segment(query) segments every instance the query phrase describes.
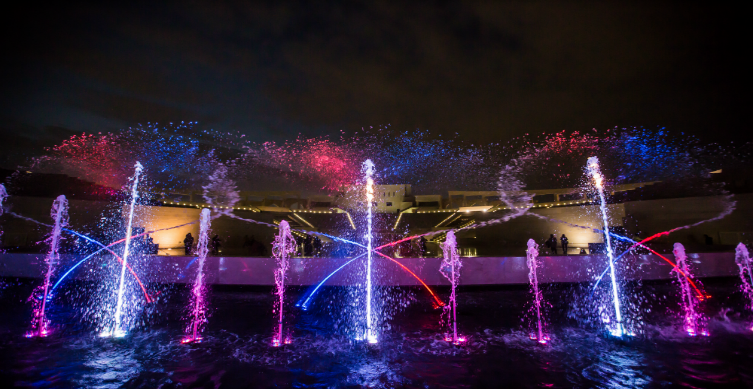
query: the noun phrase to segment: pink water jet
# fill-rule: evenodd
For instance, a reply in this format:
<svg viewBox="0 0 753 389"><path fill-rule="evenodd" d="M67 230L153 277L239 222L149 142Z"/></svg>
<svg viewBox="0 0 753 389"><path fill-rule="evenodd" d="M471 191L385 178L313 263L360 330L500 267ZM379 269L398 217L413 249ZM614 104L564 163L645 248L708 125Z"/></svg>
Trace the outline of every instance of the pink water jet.
<svg viewBox="0 0 753 389"><path fill-rule="evenodd" d="M741 290L748 300L748 309L753 310L753 272L751 272L751 260L748 249L745 244L739 243L736 249L735 261L739 268L739 273L742 284ZM749 328L753 331L753 325Z"/></svg>
<svg viewBox="0 0 753 389"><path fill-rule="evenodd" d="M534 308L536 312L536 328L534 333L532 330L529 336L531 340L535 340L542 344L546 344L551 338L545 333L544 326L545 322L541 311L541 307L544 301L538 284L537 269L540 265L538 259L539 252L538 245L533 239L529 239L528 243L527 256L527 264L529 271L528 277L529 279L531 291L534 297Z"/></svg>
<svg viewBox="0 0 753 389"><path fill-rule="evenodd" d="M456 289L459 283L460 275L459 273L462 266L462 262L457 251L457 242L454 231L449 231L446 236L445 242L441 244L443 252L443 259L440 265L440 273L451 282L451 293L448 305L443 306L443 319L445 316L447 321L443 320L446 324L447 328L451 331L451 336L449 333L445 334L445 340L456 345L466 341L464 337L459 337L457 331L457 312Z"/></svg>
<svg viewBox="0 0 753 389"><path fill-rule="evenodd" d="M698 310L698 299L693 295L689 280L693 276L688 267L687 258L684 247L681 243L675 243L673 251L676 262L676 268L674 270L681 288L682 303L684 315L684 328L688 335L693 336L699 335L708 336L708 331L705 329L703 315Z"/></svg>
<svg viewBox="0 0 753 389"><path fill-rule="evenodd" d="M283 344L291 344L290 336L286 336L283 328L284 322L284 298L286 273L290 265L290 256L296 252L296 243L294 238L291 233L290 227L287 221L282 220L279 225L279 232L275 239L273 246L272 253L277 265L275 272L275 279L276 289L275 294L279 297L275 304L278 315L278 325L273 340L273 346L278 347Z"/></svg>
<svg viewBox="0 0 753 389"><path fill-rule="evenodd" d="M51 212L51 216L54 221L53 229L49 239L50 243L50 250L45 259L47 267L43 285L36 288L29 299L34 306L33 311L32 328L31 332L27 333L25 337L46 337L49 333L49 321L46 316L46 304L47 303L51 277L55 266L59 260L59 243L62 230L68 223L68 203L65 195L60 195L54 200Z"/></svg>
<svg viewBox="0 0 753 389"><path fill-rule="evenodd" d="M191 322L187 330L187 335L182 341L182 343L189 343L200 342L202 338L200 336L203 324L206 323L206 315L205 296L206 288L204 280L205 277L204 270L205 261L209 251L209 234L211 219L211 211L207 207L201 210L200 219L200 229L197 246L198 262L198 266L196 278L192 290L192 315Z"/></svg>

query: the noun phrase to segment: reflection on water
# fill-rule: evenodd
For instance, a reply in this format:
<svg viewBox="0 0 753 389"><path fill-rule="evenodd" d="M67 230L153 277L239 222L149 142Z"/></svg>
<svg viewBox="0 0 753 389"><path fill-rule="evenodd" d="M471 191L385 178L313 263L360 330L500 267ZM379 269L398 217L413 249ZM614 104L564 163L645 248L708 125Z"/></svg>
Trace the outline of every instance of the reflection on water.
<svg viewBox="0 0 753 389"><path fill-rule="evenodd" d="M519 322L524 309L527 290L460 292L458 305L463 313L463 333L468 335L468 344L458 347L446 342L438 331L438 313L419 299L404 312L397 314L377 346L356 342L332 329L332 316L326 311L301 313L296 322L294 344L279 348L270 347L273 325L271 306L273 295L268 292L214 292L211 296L214 312L202 344L181 345L182 325L180 314L184 296L177 292L162 308L164 318L119 340L99 338L85 328L64 329L47 339L24 339L27 312L24 304L2 303L0 329L0 382L23 387L149 388L198 387L451 387L580 387L635 388L665 386L716 387L752 386L753 334L742 330L749 319L729 310L722 315L711 315L711 338L684 337L670 314L646 319L658 325L646 329L646 336L627 340L615 340L566 318L566 301L551 311L561 313L552 318L552 343L544 346L530 340ZM3 292L8 302L8 295L27 293L22 287L11 286ZM714 295L724 295L724 290L716 290Z"/></svg>
<svg viewBox="0 0 753 389"><path fill-rule="evenodd" d="M583 376L601 386L609 388L637 388L646 387L650 382L644 371L646 370L644 355L635 350L619 350L607 349L598 356L598 360L594 364L583 369Z"/></svg>

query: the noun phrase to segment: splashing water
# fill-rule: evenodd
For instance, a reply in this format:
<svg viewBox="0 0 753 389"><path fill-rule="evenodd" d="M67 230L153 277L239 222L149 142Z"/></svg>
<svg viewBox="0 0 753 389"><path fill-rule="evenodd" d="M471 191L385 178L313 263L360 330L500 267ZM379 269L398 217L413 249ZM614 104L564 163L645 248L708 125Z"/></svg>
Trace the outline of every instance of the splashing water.
<svg viewBox="0 0 753 389"><path fill-rule="evenodd" d="M699 334L704 336L708 336L708 332L703 326L703 316L698 310L698 301L694 296L691 289L690 284L688 279L693 277L688 267L687 261L687 257L684 246L680 243L675 243L673 251L676 261L677 267L674 269L677 275L678 281L681 287L682 303L684 314L684 330L691 336L695 336Z"/></svg>
<svg viewBox="0 0 753 389"><path fill-rule="evenodd" d="M612 284L612 295L615 312L615 317L616 321L615 326L609 330L615 336L620 337L625 333L622 322L622 317L620 303L620 299L614 263L614 257L609 230L609 220L606 211L606 205L604 191L604 186L603 177L600 171L599 165L599 161L597 157L590 157L587 162L587 171L593 177L594 184L598 191L600 202L600 209L604 227L605 235L605 240L610 269L610 273Z"/></svg>
<svg viewBox="0 0 753 389"><path fill-rule="evenodd" d="M367 244L367 260L366 283L366 332L365 337L369 343L377 343L377 338L373 328L372 315L372 281L371 277L372 269L372 206L374 195L374 182L372 177L374 173L374 163L369 159L363 163L362 169L365 174L365 185L367 212L366 218L367 222L367 231L365 237Z"/></svg>
<svg viewBox="0 0 753 389"><path fill-rule="evenodd" d="M539 251L538 245L533 239L529 239L528 243L527 256L527 265L529 269L529 273L528 275L532 294L534 295L534 306L536 313L536 333L531 332L530 338L537 341L542 344L546 344L550 339L548 335L544 332L544 324L541 311L541 307L543 302L543 298L539 288L537 274L537 269L539 265L538 259Z"/></svg>
<svg viewBox="0 0 753 389"><path fill-rule="evenodd" d="M741 243L736 247L736 252L735 261L739 268L739 272L742 284L742 290L748 301L748 308L753 310L753 272L751 272L751 260L748 249L745 244ZM753 331L753 324L751 327L751 331Z"/></svg>
<svg viewBox="0 0 753 389"><path fill-rule="evenodd" d="M283 328L284 320L284 302L285 282L286 272L290 265L289 261L290 257L296 250L296 242L294 237L292 236L290 227L288 221L282 220L279 225L279 232L273 244L273 253L277 266L275 273L276 294L278 298L276 305L278 316L278 325L273 340L273 346L278 347L283 344L290 344L291 340L289 336L285 336Z"/></svg>
<svg viewBox="0 0 753 389"><path fill-rule="evenodd" d="M122 263L119 281L117 296L116 308L114 316L114 324L111 330L102 334L103 336L122 337L127 333L121 328L121 324L123 309L123 298L125 283L125 277L129 252L133 219L135 206L138 196L138 186L143 167L139 162L136 162L131 193L131 199L126 230L126 239L124 245L124 249L122 257Z"/></svg>
<svg viewBox="0 0 753 389"><path fill-rule="evenodd" d="M215 208L215 213L214 218L224 215L230 217L234 217L232 210L235 205L240 199L235 182L230 178L228 169L224 164L220 164L209 177L209 184L203 187L203 196L205 200L211 207Z"/></svg>
<svg viewBox="0 0 753 389"><path fill-rule="evenodd" d="M4 185L0 183L0 216L2 216L4 211L3 208L3 204L4 200L8 197L7 192ZM2 237L3 232L4 231L0 230L0 237Z"/></svg>
<svg viewBox="0 0 753 389"><path fill-rule="evenodd" d="M443 252L443 259L440 266L440 273L451 282L451 287L450 304L443 307L443 316L447 317L446 323L448 328L451 328L452 334L451 338L447 333L444 339L456 345L466 341L465 337L458 337L457 329L456 288L459 283L459 273L462 263L457 251L457 242L454 231L448 231L445 242L441 244Z"/></svg>
<svg viewBox="0 0 753 389"><path fill-rule="evenodd" d="M2 184L0 184L0 215L4 214L3 213L3 208L2 206L4 201L8 196L5 186Z"/></svg>
<svg viewBox="0 0 753 389"><path fill-rule="evenodd" d="M200 229L197 246L198 262L198 266L196 278L192 290L192 319L187 332L187 336L182 341L182 343L200 342L202 338L200 337L201 327L206 321L205 291L204 274L204 269L205 261L209 251L208 244L211 219L211 211L207 207L201 210L200 219Z"/></svg>
<svg viewBox="0 0 753 389"><path fill-rule="evenodd" d="M47 265L47 269L43 285L35 290L30 298L33 302L35 306L33 310L32 331L25 336L29 337L36 336L43 337L47 336L49 332L48 328L49 322L46 317L46 305L50 288L50 280L55 266L59 260L59 245L62 229L68 224L68 203L65 195L60 195L53 203L51 211L51 216L54 221L53 229L50 239L50 250L44 261Z"/></svg>

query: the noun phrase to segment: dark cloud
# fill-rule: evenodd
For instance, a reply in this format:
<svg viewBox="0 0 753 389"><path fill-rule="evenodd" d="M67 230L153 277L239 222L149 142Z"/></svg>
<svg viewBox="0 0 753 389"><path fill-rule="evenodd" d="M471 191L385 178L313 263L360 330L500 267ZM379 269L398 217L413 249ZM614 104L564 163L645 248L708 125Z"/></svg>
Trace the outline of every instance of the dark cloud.
<svg viewBox="0 0 753 389"><path fill-rule="evenodd" d="M474 2L429 4L337 1L333 2L207 2L79 5L71 3L16 12L17 23L4 26L7 45L0 113L12 122L36 128L58 126L89 131L112 130L138 122L196 120L219 130L241 130L261 140L280 140L300 132L313 135L388 123L408 129L419 127L442 133L458 132L472 141L501 141L526 133L636 125L663 126L708 137L730 139L749 122L743 112L744 80L740 58L743 40L741 12L711 3L665 2Z"/></svg>

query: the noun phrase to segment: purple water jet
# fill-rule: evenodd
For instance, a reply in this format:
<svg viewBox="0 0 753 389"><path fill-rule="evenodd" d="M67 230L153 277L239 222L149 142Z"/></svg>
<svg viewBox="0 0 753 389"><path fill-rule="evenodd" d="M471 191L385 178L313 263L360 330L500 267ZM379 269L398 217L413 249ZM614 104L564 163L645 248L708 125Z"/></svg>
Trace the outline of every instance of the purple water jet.
<svg viewBox="0 0 753 389"><path fill-rule="evenodd" d="M207 207L201 210L200 219L200 229L197 246L198 262L198 266L196 278L192 290L192 299L191 303L192 309L192 315L190 324L187 330L187 335L182 341L182 343L200 342L202 338L200 336L201 328L206 321L205 291L206 287L204 281L204 269L205 261L209 251L208 242L209 244L209 232L211 220L211 211Z"/></svg>
<svg viewBox="0 0 753 389"><path fill-rule="evenodd" d="M694 296L688 279L693 277L689 269L687 262L687 257L684 246L680 243L675 243L673 251L677 266L674 270L676 273L678 281L681 287L681 293L684 316L684 330L691 336L701 335L708 336L708 331L704 328L703 315L698 310L698 299Z"/></svg>
<svg viewBox="0 0 753 389"><path fill-rule="evenodd" d="M3 204L4 200L8 197L7 192L3 184L0 184L0 216L2 216L3 212ZM0 237L1 239L3 233L1 229L0 232Z"/></svg>
<svg viewBox="0 0 753 389"><path fill-rule="evenodd" d="M460 277L459 270L463 266L457 251L457 242L454 231L449 231L446 236L445 242L441 244L443 252L443 259L440 265L440 273L451 282L451 293L448 305L444 306L442 315L447 329L453 334L445 333L445 340L457 345L465 341L465 337L459 337L457 331L457 314L456 287L458 286Z"/></svg>
<svg viewBox="0 0 753 389"><path fill-rule="evenodd" d="M529 336L532 340L536 340L540 343L545 344L551 339L545 332L544 327L545 322L541 311L541 307L544 302L543 297L539 289L537 273L537 269L539 265L538 257L539 253L538 245L533 239L529 239L527 252L527 265L529 269L529 273L528 276L532 293L534 297L533 301L536 314L536 332L531 331Z"/></svg>
<svg viewBox="0 0 753 389"><path fill-rule="evenodd" d="M53 229L49 239L50 243L50 250L45 259L47 268L43 284L35 289L30 299L34 305L32 324L32 331L27 333L27 337L31 337L36 336L43 337L47 336L49 332L48 328L49 322L46 317L46 304L48 297L50 282L54 267L58 263L59 257L59 243L62 230L68 223L68 203L65 195L60 195L54 200L51 212L51 216L54 221Z"/></svg>
<svg viewBox="0 0 753 389"><path fill-rule="evenodd" d="M289 261L291 254L295 253L296 249L296 242L291 233L290 227L287 221L282 220L279 225L279 232L273 244L272 254L277 264L277 268L275 271L276 294L278 298L275 305L278 313L278 325L273 340L273 346L278 347L283 344L289 344L291 341L289 336L285 336L283 327L284 321L284 298L286 273L290 265Z"/></svg>
<svg viewBox="0 0 753 389"><path fill-rule="evenodd" d="M736 249L735 261L739 268L739 273L742 284L741 290L748 300L748 309L753 310L753 272L751 272L751 260L748 249L745 244L739 243ZM753 332L753 325L751 325L751 329Z"/></svg>

